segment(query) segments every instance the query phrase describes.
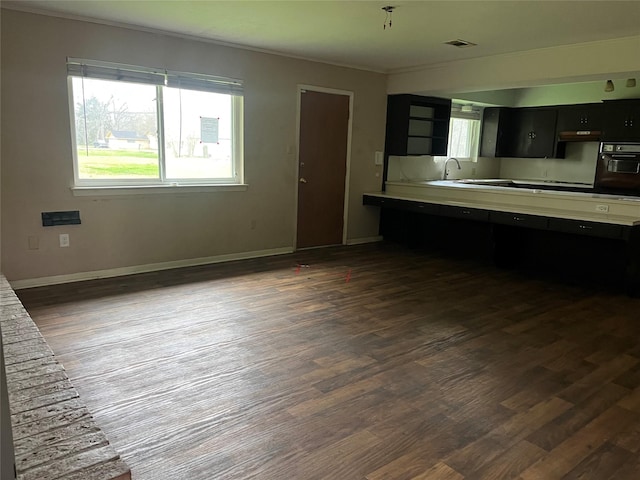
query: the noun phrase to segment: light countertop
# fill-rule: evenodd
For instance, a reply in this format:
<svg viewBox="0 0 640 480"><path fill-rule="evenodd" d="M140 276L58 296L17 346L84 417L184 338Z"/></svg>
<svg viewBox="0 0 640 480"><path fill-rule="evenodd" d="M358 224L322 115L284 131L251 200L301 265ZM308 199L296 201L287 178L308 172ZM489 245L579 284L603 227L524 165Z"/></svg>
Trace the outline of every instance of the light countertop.
<svg viewBox="0 0 640 480"><path fill-rule="evenodd" d="M576 191L560 191L543 189L488 185L481 180L471 181L443 180L425 180L408 182L386 182L386 191L365 194L387 198L393 198L446 205L462 206L490 210L614 224L631 226L640 225L640 197L613 195Z"/></svg>

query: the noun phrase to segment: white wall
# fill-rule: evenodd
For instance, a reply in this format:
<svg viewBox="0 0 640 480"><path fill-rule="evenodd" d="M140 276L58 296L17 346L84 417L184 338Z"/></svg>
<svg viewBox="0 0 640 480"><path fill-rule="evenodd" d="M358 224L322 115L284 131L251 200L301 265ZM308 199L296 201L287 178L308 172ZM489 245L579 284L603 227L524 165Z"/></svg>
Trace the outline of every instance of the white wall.
<svg viewBox="0 0 640 480"><path fill-rule="evenodd" d="M640 35L632 37L547 48L488 57L484 57L445 63L393 74L389 76L388 93L420 93L437 96L451 97L452 92L472 92L489 91L531 86L593 81L610 78L640 77Z"/></svg>
<svg viewBox="0 0 640 480"><path fill-rule="evenodd" d="M613 92L604 92L605 81L572 84L552 85L544 87L535 87L523 89L516 89L514 93L515 101L508 106L521 107L572 104L598 102L604 100L640 98L640 78L636 79L636 87L626 87L626 78L612 78L615 88ZM637 52L640 57L640 44Z"/></svg>
<svg viewBox="0 0 640 480"><path fill-rule="evenodd" d="M576 182L592 184L594 180L599 146L598 142L571 142L566 145L565 159L502 158L500 164L500 178L536 180L551 180L569 182Z"/></svg>
<svg viewBox="0 0 640 480"><path fill-rule="evenodd" d="M592 103L597 103L604 100L640 98L640 78L629 77L636 80L636 87L626 87L628 78L612 78L615 88L613 92L604 92L606 81L602 80L594 82L569 83L523 88L516 88L500 90L479 92L466 92L456 93L452 95L455 99L476 104L515 107L528 107L554 105L562 105Z"/></svg>
<svg viewBox="0 0 640 480"><path fill-rule="evenodd" d="M516 158L493 158L479 157L477 162L462 161L460 171L452 161L449 165L450 173L448 177L452 179L467 178L497 178L531 180L573 182L592 184L594 180L599 142L576 142L567 144L565 158L560 159ZM387 177L387 181L413 181L430 180L442 178L443 166L443 157L434 158L429 156L390 156Z"/></svg>
<svg viewBox="0 0 640 480"><path fill-rule="evenodd" d="M384 150L386 77L380 74L293 59L157 34L8 10L2 10L2 61L2 184L2 267L9 280L23 280L133 267L260 252L293 249L296 175L296 155L288 150L297 143L297 85L306 84L354 92L353 127L347 233L350 242L378 235L378 211L361 205L362 192L380 190L382 168L374 165L374 152ZM66 57L74 57L213 74L243 79L245 95L245 168L248 191L77 197L70 190L73 180L66 69ZM82 225L66 227L41 227L41 211L80 210ZM70 248L58 247L58 233L70 233ZM39 237L39 250L28 250L28 236Z"/></svg>
<svg viewBox="0 0 640 480"><path fill-rule="evenodd" d="M438 179L442 178L445 158L441 157L421 156L390 156L387 174L387 181L417 181ZM465 161L460 162L461 166L459 171L454 163L450 162L448 167L450 171L448 178L454 179L465 178L498 178L500 174L500 158L484 158L480 157L477 162Z"/></svg>

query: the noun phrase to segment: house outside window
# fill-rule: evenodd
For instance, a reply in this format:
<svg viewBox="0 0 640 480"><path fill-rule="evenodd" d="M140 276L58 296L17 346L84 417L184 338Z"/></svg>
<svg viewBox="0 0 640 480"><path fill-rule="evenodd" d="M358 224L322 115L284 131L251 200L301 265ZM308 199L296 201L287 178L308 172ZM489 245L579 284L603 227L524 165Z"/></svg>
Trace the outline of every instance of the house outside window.
<svg viewBox="0 0 640 480"><path fill-rule="evenodd" d="M74 154L75 185L81 187L194 184L202 185L239 184L243 183L243 101L241 81L219 77L78 59L69 59L67 65L69 78L71 123Z"/></svg>

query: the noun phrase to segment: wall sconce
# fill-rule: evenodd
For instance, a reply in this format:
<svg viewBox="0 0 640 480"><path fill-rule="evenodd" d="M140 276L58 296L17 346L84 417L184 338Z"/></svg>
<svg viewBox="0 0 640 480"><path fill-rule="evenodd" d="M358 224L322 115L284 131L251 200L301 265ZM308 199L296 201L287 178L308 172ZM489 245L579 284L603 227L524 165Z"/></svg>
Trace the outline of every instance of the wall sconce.
<svg viewBox="0 0 640 480"><path fill-rule="evenodd" d="M606 92L610 92L614 91L614 85L612 81L613 80L607 80L604 90Z"/></svg>
<svg viewBox="0 0 640 480"><path fill-rule="evenodd" d="M636 79L634 78L628 78L626 82L626 87L631 88L636 87Z"/></svg>

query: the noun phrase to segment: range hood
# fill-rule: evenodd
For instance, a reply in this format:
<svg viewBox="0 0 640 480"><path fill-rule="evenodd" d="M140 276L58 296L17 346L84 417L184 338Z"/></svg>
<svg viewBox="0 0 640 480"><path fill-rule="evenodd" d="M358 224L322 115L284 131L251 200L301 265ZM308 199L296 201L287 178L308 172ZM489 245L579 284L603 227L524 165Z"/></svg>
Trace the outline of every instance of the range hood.
<svg viewBox="0 0 640 480"><path fill-rule="evenodd" d="M560 142L580 142L599 141L601 136L602 132L598 130L581 130L579 131L564 131L558 132L558 136L557 140Z"/></svg>

